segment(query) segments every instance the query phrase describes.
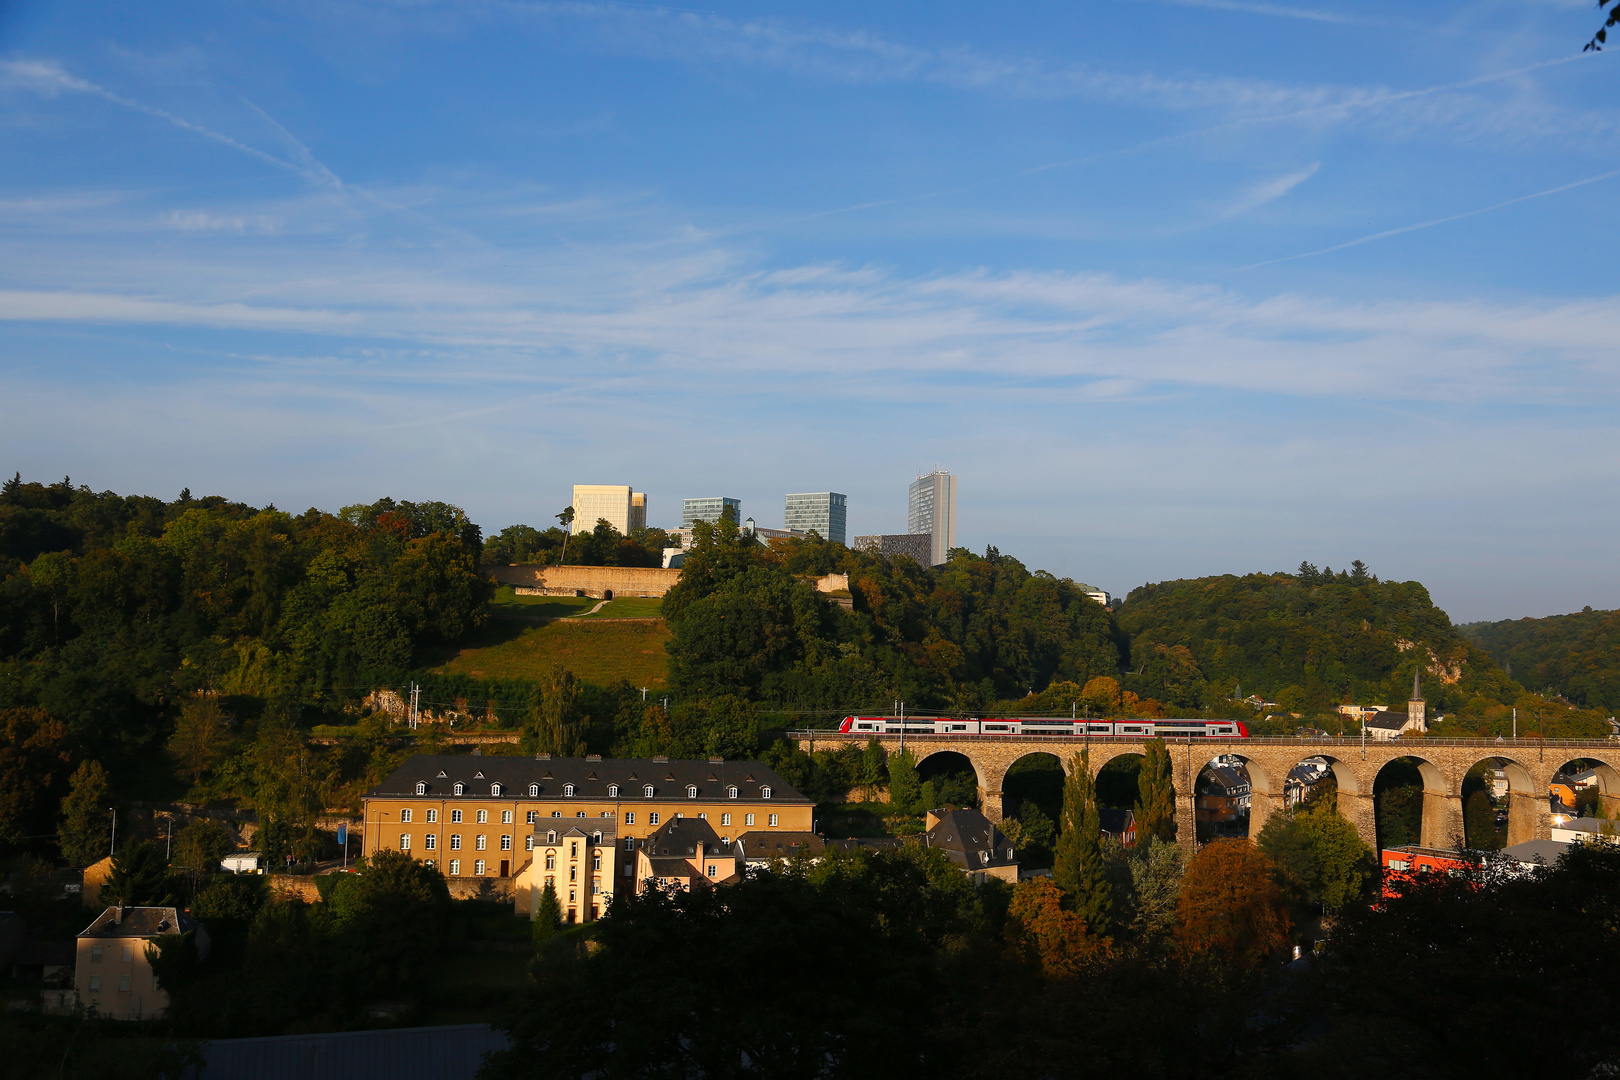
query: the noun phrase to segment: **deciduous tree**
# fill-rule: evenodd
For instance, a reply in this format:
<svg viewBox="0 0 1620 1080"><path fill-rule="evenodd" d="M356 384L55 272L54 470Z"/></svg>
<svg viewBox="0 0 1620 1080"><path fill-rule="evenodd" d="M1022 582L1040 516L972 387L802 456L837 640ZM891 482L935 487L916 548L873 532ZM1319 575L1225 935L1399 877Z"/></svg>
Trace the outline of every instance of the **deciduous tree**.
<svg viewBox="0 0 1620 1080"><path fill-rule="evenodd" d="M1212 955L1232 964L1253 966L1285 945L1291 925L1282 892L1275 879L1276 865L1247 839L1219 839L1205 845L1189 862L1178 900L1176 938L1183 951L1191 956Z"/></svg>
<svg viewBox="0 0 1620 1080"><path fill-rule="evenodd" d="M62 801L62 820L58 829L58 840L64 859L72 866L86 867L110 854L111 814L109 806L109 780L105 770L97 761L89 760L82 763L71 777L69 794Z"/></svg>
<svg viewBox="0 0 1620 1080"><path fill-rule="evenodd" d="M1047 977L1057 979L1072 979L1112 957L1109 940L1091 932L1084 918L1063 906L1063 892L1051 878L1037 877L1020 883L1015 889L1008 912L1016 937L1022 941Z"/></svg>
<svg viewBox="0 0 1620 1080"><path fill-rule="evenodd" d="M226 721L217 694L205 690L188 696L184 702L168 745L170 753L195 785L200 782L204 774L221 760L225 752Z"/></svg>

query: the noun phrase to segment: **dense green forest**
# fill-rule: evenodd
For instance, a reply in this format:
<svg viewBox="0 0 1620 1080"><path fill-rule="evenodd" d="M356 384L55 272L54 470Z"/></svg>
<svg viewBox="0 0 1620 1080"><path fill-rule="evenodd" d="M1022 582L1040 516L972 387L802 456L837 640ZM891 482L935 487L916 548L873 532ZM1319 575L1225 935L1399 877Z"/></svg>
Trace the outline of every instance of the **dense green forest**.
<svg viewBox="0 0 1620 1080"><path fill-rule="evenodd" d="M1594 610L1589 607L1578 613L1546 617L1464 624L1458 630L1507 669L1517 681L1537 693L1557 695L1583 707L1613 710L1620 708L1620 610Z"/></svg>
<svg viewBox="0 0 1620 1080"><path fill-rule="evenodd" d="M1255 574L1163 582L1131 591L1118 613L1119 626L1132 643L1125 685L1142 694L1189 708L1232 698L1237 688L1268 697L1290 712L1319 712L1341 702L1403 703L1409 697L1414 669L1422 668L1424 693L1431 713L1482 712L1492 704L1511 703L1520 692L1493 660L1459 633L1420 583L1381 581L1358 562L1352 570L1334 573L1303 564L1295 574Z"/></svg>

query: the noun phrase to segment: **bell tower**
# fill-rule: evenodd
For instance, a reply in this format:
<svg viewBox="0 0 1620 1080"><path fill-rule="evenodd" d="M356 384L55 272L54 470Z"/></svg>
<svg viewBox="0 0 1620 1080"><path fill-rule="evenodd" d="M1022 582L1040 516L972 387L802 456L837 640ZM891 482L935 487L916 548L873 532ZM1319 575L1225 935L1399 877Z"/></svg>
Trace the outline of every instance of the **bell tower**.
<svg viewBox="0 0 1620 1080"><path fill-rule="evenodd" d="M1426 704L1423 698L1420 684L1421 662L1414 671L1414 677L1411 697L1408 702L1407 715L1407 724L1403 730L1415 730L1426 733Z"/></svg>

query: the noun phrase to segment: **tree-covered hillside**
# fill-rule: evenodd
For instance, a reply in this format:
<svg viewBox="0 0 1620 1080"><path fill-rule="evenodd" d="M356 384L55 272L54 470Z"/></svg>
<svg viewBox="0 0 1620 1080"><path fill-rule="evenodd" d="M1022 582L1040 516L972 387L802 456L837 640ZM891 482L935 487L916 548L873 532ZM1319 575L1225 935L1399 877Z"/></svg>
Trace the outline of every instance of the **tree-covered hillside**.
<svg viewBox="0 0 1620 1080"><path fill-rule="evenodd" d="M1589 607L1581 612L1550 617L1463 624L1458 630L1505 667L1513 678L1532 690L1545 694L1557 694L1583 707L1613 710L1620 708L1620 610L1594 610Z"/></svg>
<svg viewBox="0 0 1620 1080"><path fill-rule="evenodd" d="M724 520L718 526L700 526L680 582L665 598L663 610L671 628L671 684L677 691L695 695L730 694L761 703L831 709L889 708L897 698L914 710L977 710L1000 698L1022 697L1057 680L1077 682L1117 674L1121 651L1110 615L1075 584L1026 567L992 548L983 557L956 548L943 568L920 567L909 559L890 559L812 538L795 538L764 549ZM846 611L813 588L812 579L829 572L847 573L853 610Z"/></svg>
<svg viewBox="0 0 1620 1080"><path fill-rule="evenodd" d="M1295 713L1320 710L1342 701L1402 704L1409 696L1414 670L1422 667L1424 695L1432 712L1481 712L1493 704L1512 703L1520 691L1493 660L1457 630L1419 582L1382 582L1358 562L1350 572L1321 571L1306 563L1296 572L1178 580L1146 585L1129 593L1116 618L1129 643L1127 689L1189 710L1230 700L1239 684L1245 694L1260 693Z"/></svg>

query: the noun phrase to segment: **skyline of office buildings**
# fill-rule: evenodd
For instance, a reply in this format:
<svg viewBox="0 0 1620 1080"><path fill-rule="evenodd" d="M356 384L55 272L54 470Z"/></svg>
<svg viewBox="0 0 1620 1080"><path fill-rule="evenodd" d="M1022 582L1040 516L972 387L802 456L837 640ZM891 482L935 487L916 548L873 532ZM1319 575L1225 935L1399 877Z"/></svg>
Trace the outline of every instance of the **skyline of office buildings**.
<svg viewBox="0 0 1620 1080"><path fill-rule="evenodd" d="M841 544L846 543L847 498L844 494L835 492L789 493L785 499L784 527L788 530L807 532L813 530L824 539Z"/></svg>
<svg viewBox="0 0 1620 1080"><path fill-rule="evenodd" d="M908 532L912 534L930 534L930 565L942 565L946 560L948 552L955 544L956 508L956 476L937 469L920 476L910 485L908 505Z"/></svg>
<svg viewBox="0 0 1620 1080"><path fill-rule="evenodd" d="M682 500L682 511L681 528L688 529L697 522L717 523L728 508L732 510L733 521L742 522L740 499L720 496L718 497L688 498Z"/></svg>
<svg viewBox="0 0 1620 1080"><path fill-rule="evenodd" d="M588 485L574 484L571 504L574 514L571 533L591 532L599 520L606 520L622 534L627 535L633 530L646 527L647 497L645 493L636 492L629 485Z"/></svg>

